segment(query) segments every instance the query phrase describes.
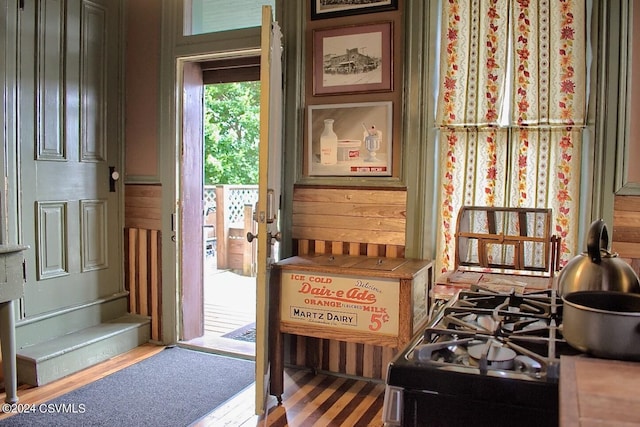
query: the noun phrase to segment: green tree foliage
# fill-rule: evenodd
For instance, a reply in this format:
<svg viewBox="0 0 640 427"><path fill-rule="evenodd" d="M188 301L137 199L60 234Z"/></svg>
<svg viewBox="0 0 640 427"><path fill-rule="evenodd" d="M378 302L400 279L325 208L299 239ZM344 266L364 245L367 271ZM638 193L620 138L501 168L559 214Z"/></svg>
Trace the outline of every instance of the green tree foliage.
<svg viewBox="0 0 640 427"><path fill-rule="evenodd" d="M260 92L260 82L241 82L209 85L205 85L205 107L204 130L205 145L204 150L205 185L226 184L241 184L245 185L258 183L258 177Z"/></svg>

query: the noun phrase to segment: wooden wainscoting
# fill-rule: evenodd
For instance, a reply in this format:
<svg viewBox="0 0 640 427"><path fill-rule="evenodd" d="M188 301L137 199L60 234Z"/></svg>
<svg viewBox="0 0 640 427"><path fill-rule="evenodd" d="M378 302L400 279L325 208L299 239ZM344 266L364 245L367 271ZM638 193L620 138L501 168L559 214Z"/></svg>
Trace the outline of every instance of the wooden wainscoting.
<svg viewBox="0 0 640 427"><path fill-rule="evenodd" d="M125 228L124 233L125 265L125 288L129 293L129 313L151 317L151 340L161 341L161 315L162 311L161 278L161 268L160 264L161 256L160 250L161 242L161 231L130 228Z"/></svg>
<svg viewBox="0 0 640 427"><path fill-rule="evenodd" d="M162 187L158 185L125 185L125 221L124 238L125 288L129 293L129 309L131 313L151 317L151 339L157 341L161 341L162 334L161 321L162 303L161 292L162 279L161 260L161 201Z"/></svg>
<svg viewBox="0 0 640 427"><path fill-rule="evenodd" d="M293 239L298 240L298 247L316 242L312 252L341 253L347 248L349 253L359 252L361 255L363 251L372 256L404 256L406 221L406 189L392 190L372 189L297 187L294 190L292 228Z"/></svg>
<svg viewBox="0 0 640 427"><path fill-rule="evenodd" d="M614 220L612 237L612 250L631 264L636 273L640 275L640 196L616 196L614 204Z"/></svg>
<svg viewBox="0 0 640 427"><path fill-rule="evenodd" d="M125 186L125 228L134 228L152 230L161 230L161 207L162 187L159 185L153 185L129 184Z"/></svg>
<svg viewBox="0 0 640 427"><path fill-rule="evenodd" d="M296 187L294 191L293 220L294 255L306 255L311 253L362 255L396 258L403 258L405 254L406 206L406 189L387 190L383 189ZM304 366L318 370L375 379L385 379L387 365L399 350L394 348L291 335L285 335L285 363L295 366Z"/></svg>

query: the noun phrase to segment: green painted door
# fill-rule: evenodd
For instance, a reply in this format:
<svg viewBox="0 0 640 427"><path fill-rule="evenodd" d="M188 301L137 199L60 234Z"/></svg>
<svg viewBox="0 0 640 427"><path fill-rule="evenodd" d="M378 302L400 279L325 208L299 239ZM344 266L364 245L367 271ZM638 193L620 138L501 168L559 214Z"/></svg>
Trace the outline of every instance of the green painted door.
<svg viewBox="0 0 640 427"><path fill-rule="evenodd" d="M281 34L278 24L273 21L271 6L263 6L262 11L260 80L261 84L259 164L259 195L254 216L257 220L257 239L256 314L256 394L255 399L256 415L265 413L270 374L269 346L275 344L275 337L269 337L269 312L270 279L272 264L278 260L276 245L280 238L279 226L282 161L281 110L282 101Z"/></svg>
<svg viewBox="0 0 640 427"><path fill-rule="evenodd" d="M19 213L23 242L31 247L27 254L27 281L22 309L23 315L28 317L89 303L122 292L121 267L122 253L119 204L120 182L110 183L111 168L119 170L119 74L117 18L119 2L110 1L54 0L26 0L20 17L19 38L21 50L18 71L18 120L19 190L20 194Z"/></svg>

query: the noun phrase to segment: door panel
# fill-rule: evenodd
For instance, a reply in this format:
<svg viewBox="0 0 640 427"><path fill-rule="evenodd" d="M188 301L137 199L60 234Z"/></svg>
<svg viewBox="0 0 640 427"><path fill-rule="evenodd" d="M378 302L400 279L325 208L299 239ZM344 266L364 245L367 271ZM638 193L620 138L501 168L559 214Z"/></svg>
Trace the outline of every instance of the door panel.
<svg viewBox="0 0 640 427"><path fill-rule="evenodd" d="M97 298L122 292L118 193L109 191L110 166L119 167L119 119L117 114L119 102L117 89L119 68L116 33L113 29L117 23L117 3L106 0L87 2L79 0L61 1L44 1L26 0L20 21L19 108L20 206L22 240L32 248L25 253L28 268L23 309L23 315L31 316L91 301Z"/></svg>
<svg viewBox="0 0 640 427"><path fill-rule="evenodd" d="M38 261L37 270L37 280L51 279L60 276L66 276L68 272L68 261L69 256L66 240L68 234L67 223L67 208L68 204L64 202L36 202L37 222L37 234L36 238L39 243L37 257Z"/></svg>
<svg viewBox="0 0 640 427"><path fill-rule="evenodd" d="M108 268L108 242L107 238L108 228L107 216L108 206L104 200L83 200L80 204L80 214L81 264L80 268L82 272L97 270Z"/></svg>

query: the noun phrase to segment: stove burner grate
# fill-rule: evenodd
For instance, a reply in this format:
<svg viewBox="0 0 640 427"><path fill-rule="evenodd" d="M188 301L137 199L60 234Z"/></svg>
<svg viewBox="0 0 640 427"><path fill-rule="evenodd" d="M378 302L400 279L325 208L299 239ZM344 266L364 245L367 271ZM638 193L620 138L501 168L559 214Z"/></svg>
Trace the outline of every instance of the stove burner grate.
<svg viewBox="0 0 640 427"><path fill-rule="evenodd" d="M424 366L432 366L446 369L454 367L469 368L482 375L486 375L490 372L500 371L503 376L525 376L537 380L557 381L559 373L560 354L565 353L568 347L558 327L561 320L561 300L551 290L522 295L480 292L476 291L460 292L457 298L445 307L438 316L424 332L422 339L406 355L407 359Z"/></svg>

